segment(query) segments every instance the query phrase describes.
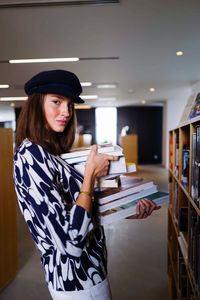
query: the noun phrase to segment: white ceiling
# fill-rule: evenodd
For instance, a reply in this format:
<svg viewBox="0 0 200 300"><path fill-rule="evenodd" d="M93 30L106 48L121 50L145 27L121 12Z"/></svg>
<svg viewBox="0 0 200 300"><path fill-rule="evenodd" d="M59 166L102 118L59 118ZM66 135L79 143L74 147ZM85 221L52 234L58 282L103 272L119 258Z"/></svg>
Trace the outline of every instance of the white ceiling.
<svg viewBox="0 0 200 300"><path fill-rule="evenodd" d="M23 85L30 77L43 70L62 68L75 72L81 81L90 81L94 83L117 83L118 87L114 89L106 89L100 90L95 87L84 88L83 95L96 94L100 97L114 97L118 99L111 105L134 105L140 103L143 98L149 103L158 103L178 97L179 92L189 88L193 84L200 79L200 2L196 0L123 0L116 4L94 5L82 5L18 8L0 8L0 83L10 83L11 89L0 89L0 96L24 96ZM6 62L10 59L33 58L53 58L57 57L103 58L110 57L119 57L119 59L85 60L70 63L10 64ZM98 105L110 105L96 100L86 100L87 104ZM175 56L178 50L184 51L184 55L180 57ZM0 4L21 1L2 0ZM151 87L157 88L154 93L148 92ZM132 93L127 91L133 89Z"/></svg>

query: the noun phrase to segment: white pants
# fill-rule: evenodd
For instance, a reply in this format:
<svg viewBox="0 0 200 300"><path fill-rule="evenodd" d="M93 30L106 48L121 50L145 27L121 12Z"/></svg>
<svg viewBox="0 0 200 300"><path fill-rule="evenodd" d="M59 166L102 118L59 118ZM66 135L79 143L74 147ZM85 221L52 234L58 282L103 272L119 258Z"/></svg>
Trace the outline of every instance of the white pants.
<svg viewBox="0 0 200 300"><path fill-rule="evenodd" d="M98 284L90 288L85 290L75 291L57 291L53 289L50 286L49 289L50 293L53 299L54 300L110 300L112 299L111 296L110 288L108 279L105 279L105 280Z"/></svg>

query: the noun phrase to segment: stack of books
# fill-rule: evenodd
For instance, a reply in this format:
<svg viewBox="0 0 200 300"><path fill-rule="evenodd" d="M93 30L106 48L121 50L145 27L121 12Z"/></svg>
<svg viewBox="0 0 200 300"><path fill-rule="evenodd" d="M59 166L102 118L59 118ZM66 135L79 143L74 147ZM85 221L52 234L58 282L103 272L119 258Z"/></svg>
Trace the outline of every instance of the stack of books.
<svg viewBox="0 0 200 300"><path fill-rule="evenodd" d="M98 153L101 154L107 154L120 157L117 161L110 161L109 174L109 175L118 174L134 172L136 171L136 167L135 163L126 165L126 163L122 148L118 145L114 146L111 144L101 144L103 145L98 145ZM75 169L84 176L85 164L88 156L91 150L91 147L82 147L80 148L75 148L71 150L67 153L62 154L61 157L62 158L68 162L69 164L73 164ZM105 179L107 178L106 176Z"/></svg>
<svg viewBox="0 0 200 300"><path fill-rule="evenodd" d="M116 161L110 161L109 175L96 179L94 193L95 199L94 206L96 221L102 225L116 221L120 219L128 217L135 214L137 202L145 197L154 201L158 206L169 202L169 198L167 193L158 192L157 187L153 182L153 181L143 178L132 176L128 173L136 172L136 168L135 164L126 164L122 148L119 146L114 146L109 144L98 145L98 153L103 153L117 156L120 158ZM83 175L84 173L86 160L91 150L91 147L82 147L73 149L68 153L63 154L60 156L70 164L73 164L76 169Z"/></svg>
<svg viewBox="0 0 200 300"><path fill-rule="evenodd" d="M111 223L120 219L128 217L136 213L136 206L138 201L144 198L150 199L154 201L157 205L161 205L165 204L169 202L169 198L167 193L158 192L157 187L152 181L144 178L134 176L126 175L120 175L119 186L116 188L107 188L95 189L94 195L95 195L96 204L95 208L97 213L96 212L98 222L103 225L109 223Z"/></svg>

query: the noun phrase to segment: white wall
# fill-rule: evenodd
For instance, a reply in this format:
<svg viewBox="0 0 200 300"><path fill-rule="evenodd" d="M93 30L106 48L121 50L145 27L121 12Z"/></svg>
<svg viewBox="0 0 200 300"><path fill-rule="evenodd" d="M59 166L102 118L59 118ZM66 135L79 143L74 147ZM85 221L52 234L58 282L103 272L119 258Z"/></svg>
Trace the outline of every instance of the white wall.
<svg viewBox="0 0 200 300"><path fill-rule="evenodd" d="M13 124L13 130L15 130L15 113L14 108L7 105L8 104L0 103L0 122L11 121Z"/></svg>

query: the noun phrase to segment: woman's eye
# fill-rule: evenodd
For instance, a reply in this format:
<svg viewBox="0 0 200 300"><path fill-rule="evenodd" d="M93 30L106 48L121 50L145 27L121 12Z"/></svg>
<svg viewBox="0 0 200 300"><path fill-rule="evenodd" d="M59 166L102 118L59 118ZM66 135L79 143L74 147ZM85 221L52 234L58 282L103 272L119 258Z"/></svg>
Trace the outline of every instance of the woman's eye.
<svg viewBox="0 0 200 300"><path fill-rule="evenodd" d="M58 100L53 100L53 104L54 102L56 105L60 104L60 101Z"/></svg>

